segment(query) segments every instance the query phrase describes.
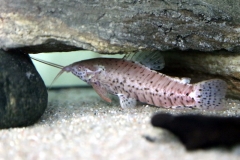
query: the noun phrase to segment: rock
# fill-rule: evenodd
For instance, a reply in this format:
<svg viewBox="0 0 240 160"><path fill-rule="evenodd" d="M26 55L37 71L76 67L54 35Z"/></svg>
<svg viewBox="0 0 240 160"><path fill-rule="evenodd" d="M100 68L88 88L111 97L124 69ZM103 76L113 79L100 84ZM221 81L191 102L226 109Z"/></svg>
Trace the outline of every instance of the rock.
<svg viewBox="0 0 240 160"><path fill-rule="evenodd" d="M233 97L240 98L239 75L239 68L236 60L232 66L231 63L239 56L230 54L231 52L240 53L240 0L192 0L176 1L170 0L158 1L150 0L94 1L79 0L71 1L46 1L48 0L34 1L20 0L17 2L13 0L2 0L0 7L0 48L7 50L16 49L20 49L28 53L53 52L80 50L81 49L94 51L102 53L125 53L143 50L159 50L163 51L170 50L174 51L172 58L165 57L167 59L176 59L181 58L181 64L174 66L179 68L184 67L189 71L189 75L193 78L201 76L200 78L212 78L216 76L224 79L228 82L229 88L229 94ZM190 49L192 53L182 57L177 53ZM171 69L173 65L174 61L166 64L166 69ZM215 52L222 50L225 55L215 56ZM200 50L198 58L193 53ZM185 74L184 70L176 74ZM224 60L223 64L220 60ZM227 71L224 67L228 67Z"/></svg>
<svg viewBox="0 0 240 160"><path fill-rule="evenodd" d="M184 115L174 116L170 114L158 113L152 117L151 121L152 125L156 127L160 127L168 130L178 137L179 139L185 146L188 150L192 150L202 148L208 148L218 146L225 146L230 147L240 143L239 135L240 131L239 127L240 125L240 117L218 117L214 116L192 115Z"/></svg>
<svg viewBox="0 0 240 160"><path fill-rule="evenodd" d="M47 102L48 98L47 91L43 81L36 70L27 54L23 54L17 51L11 52L6 52L0 49L0 128L20 127L34 124L41 116L44 112L47 106Z"/></svg>
<svg viewBox="0 0 240 160"><path fill-rule="evenodd" d="M186 50L213 51L223 49L230 51L240 51L239 43L240 41L240 30L239 26L240 20L240 0L224 0L220 1L216 0L188 0L180 1L166 0L162 1L146 0L130 0L114 1L110 0L100 1L88 1L84 0L66 1L47 1L49 0L34 1L20 0L16 2L15 0L2 0L0 7L0 48L8 49L15 48L20 48L28 52L42 52L65 51L81 49L85 49L105 53L123 53L145 49L171 50L173 49Z"/></svg>

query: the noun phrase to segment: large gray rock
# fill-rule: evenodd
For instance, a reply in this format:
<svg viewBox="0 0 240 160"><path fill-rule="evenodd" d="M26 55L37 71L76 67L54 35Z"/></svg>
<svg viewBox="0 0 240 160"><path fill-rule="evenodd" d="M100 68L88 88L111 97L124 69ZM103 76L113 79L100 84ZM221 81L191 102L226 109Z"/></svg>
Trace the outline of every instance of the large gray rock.
<svg viewBox="0 0 240 160"><path fill-rule="evenodd" d="M31 61L27 54L23 54L17 51L11 52L5 52L0 49L0 129L5 128L27 126L33 124L39 119L44 112L47 105L47 101L48 97L47 93L46 88L42 80Z"/></svg>
<svg viewBox="0 0 240 160"><path fill-rule="evenodd" d="M229 55L229 51L239 53L240 49L240 0L183 0L179 1L173 0L123 0L119 1L105 0L94 1L82 0L69 1L55 0L56 1L43 0L39 1L35 0L2 0L0 7L0 47L6 50L14 48L20 48L27 52L36 52L69 51L73 50L86 49L103 53L124 53L147 49L156 50L175 50L171 59L166 55L166 61L179 62L181 57L181 65L166 63L166 68L171 68L172 66L185 68L195 70L197 74L190 72L194 78L201 72L201 78L211 78L215 76L219 76L227 81L229 85L229 93L234 96L240 98L240 76L238 63L234 63L234 67L227 67L232 66L231 62L237 58L237 54L226 58L221 55L215 56L215 52L221 50L223 54ZM193 50L190 54L179 55L180 50ZM194 55L195 51L202 51L200 56ZM206 77L202 76L202 73L206 73Z"/></svg>
<svg viewBox="0 0 240 160"><path fill-rule="evenodd" d="M171 0L158 1L154 0L124 0L120 1L104 0L96 1L80 0L70 1L54 0L56 1L43 0L39 1L35 0L30 1L28 0L1 0L0 11L0 48L6 49L23 47L25 51L34 52L68 51L82 48L99 52L111 53L128 52L146 48L164 50L178 49L183 50L190 49L204 51L210 51L224 49L232 51L239 51L240 31L239 22L240 24L240 0L183 0L179 1Z"/></svg>

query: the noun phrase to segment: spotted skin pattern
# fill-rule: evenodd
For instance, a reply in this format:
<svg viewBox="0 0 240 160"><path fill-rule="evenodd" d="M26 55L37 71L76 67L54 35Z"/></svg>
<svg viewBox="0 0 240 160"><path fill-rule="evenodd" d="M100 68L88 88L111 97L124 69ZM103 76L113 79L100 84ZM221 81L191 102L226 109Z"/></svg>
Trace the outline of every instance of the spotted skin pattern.
<svg viewBox="0 0 240 160"><path fill-rule="evenodd" d="M89 84L92 85L95 90L100 96L102 98L108 102L112 102L108 97L108 93L116 95L119 97L121 106L123 108L134 107L136 104L136 100L141 102L160 107L169 108L181 108L186 107L190 108L211 109L220 109L224 106L223 101L226 91L226 84L223 80L217 79L209 80L194 84L189 84L187 79L182 80L159 73L144 66L137 62L123 59L105 58L95 58L74 63L63 68L60 74L65 71L67 72L71 72L78 77Z"/></svg>

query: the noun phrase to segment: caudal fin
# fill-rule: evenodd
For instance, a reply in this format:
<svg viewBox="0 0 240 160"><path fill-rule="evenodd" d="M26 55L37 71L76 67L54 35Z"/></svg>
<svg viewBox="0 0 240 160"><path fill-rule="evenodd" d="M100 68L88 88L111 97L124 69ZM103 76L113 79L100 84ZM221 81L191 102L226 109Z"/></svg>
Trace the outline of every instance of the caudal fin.
<svg viewBox="0 0 240 160"><path fill-rule="evenodd" d="M212 79L214 80L209 80L198 83L195 84L195 90L193 94L193 98L195 99L196 103L196 107L202 109L208 109L212 110L215 109L219 109L217 110L224 108L224 103L223 98L224 100L227 88L227 85L225 81L218 79Z"/></svg>

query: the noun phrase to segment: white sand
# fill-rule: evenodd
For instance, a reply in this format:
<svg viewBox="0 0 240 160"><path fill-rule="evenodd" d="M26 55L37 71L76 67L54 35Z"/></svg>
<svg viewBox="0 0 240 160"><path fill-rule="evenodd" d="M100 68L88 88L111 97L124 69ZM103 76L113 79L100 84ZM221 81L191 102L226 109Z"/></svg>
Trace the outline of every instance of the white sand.
<svg viewBox="0 0 240 160"><path fill-rule="evenodd" d="M29 160L45 159L52 160L69 159L73 160L82 159L104 159L137 160L141 159L158 160L164 159L207 160L225 160L240 159L240 145L230 150L222 148L215 148L208 150L199 150L190 152L185 150L184 146L174 136L168 132L160 129L154 129L150 124L150 118L153 113L160 111L176 114L185 113L217 114L225 116L240 116L240 101L228 100L228 105L229 109L224 111L177 110L170 110L141 105L136 109L126 110L122 110L119 105L118 101L114 101L111 105L102 101L92 89L67 89L69 90L50 91L49 96L49 105L45 113L39 122L32 126L24 128L6 129L0 131L0 160ZM151 143L142 137L146 135L157 139L157 142Z"/></svg>

